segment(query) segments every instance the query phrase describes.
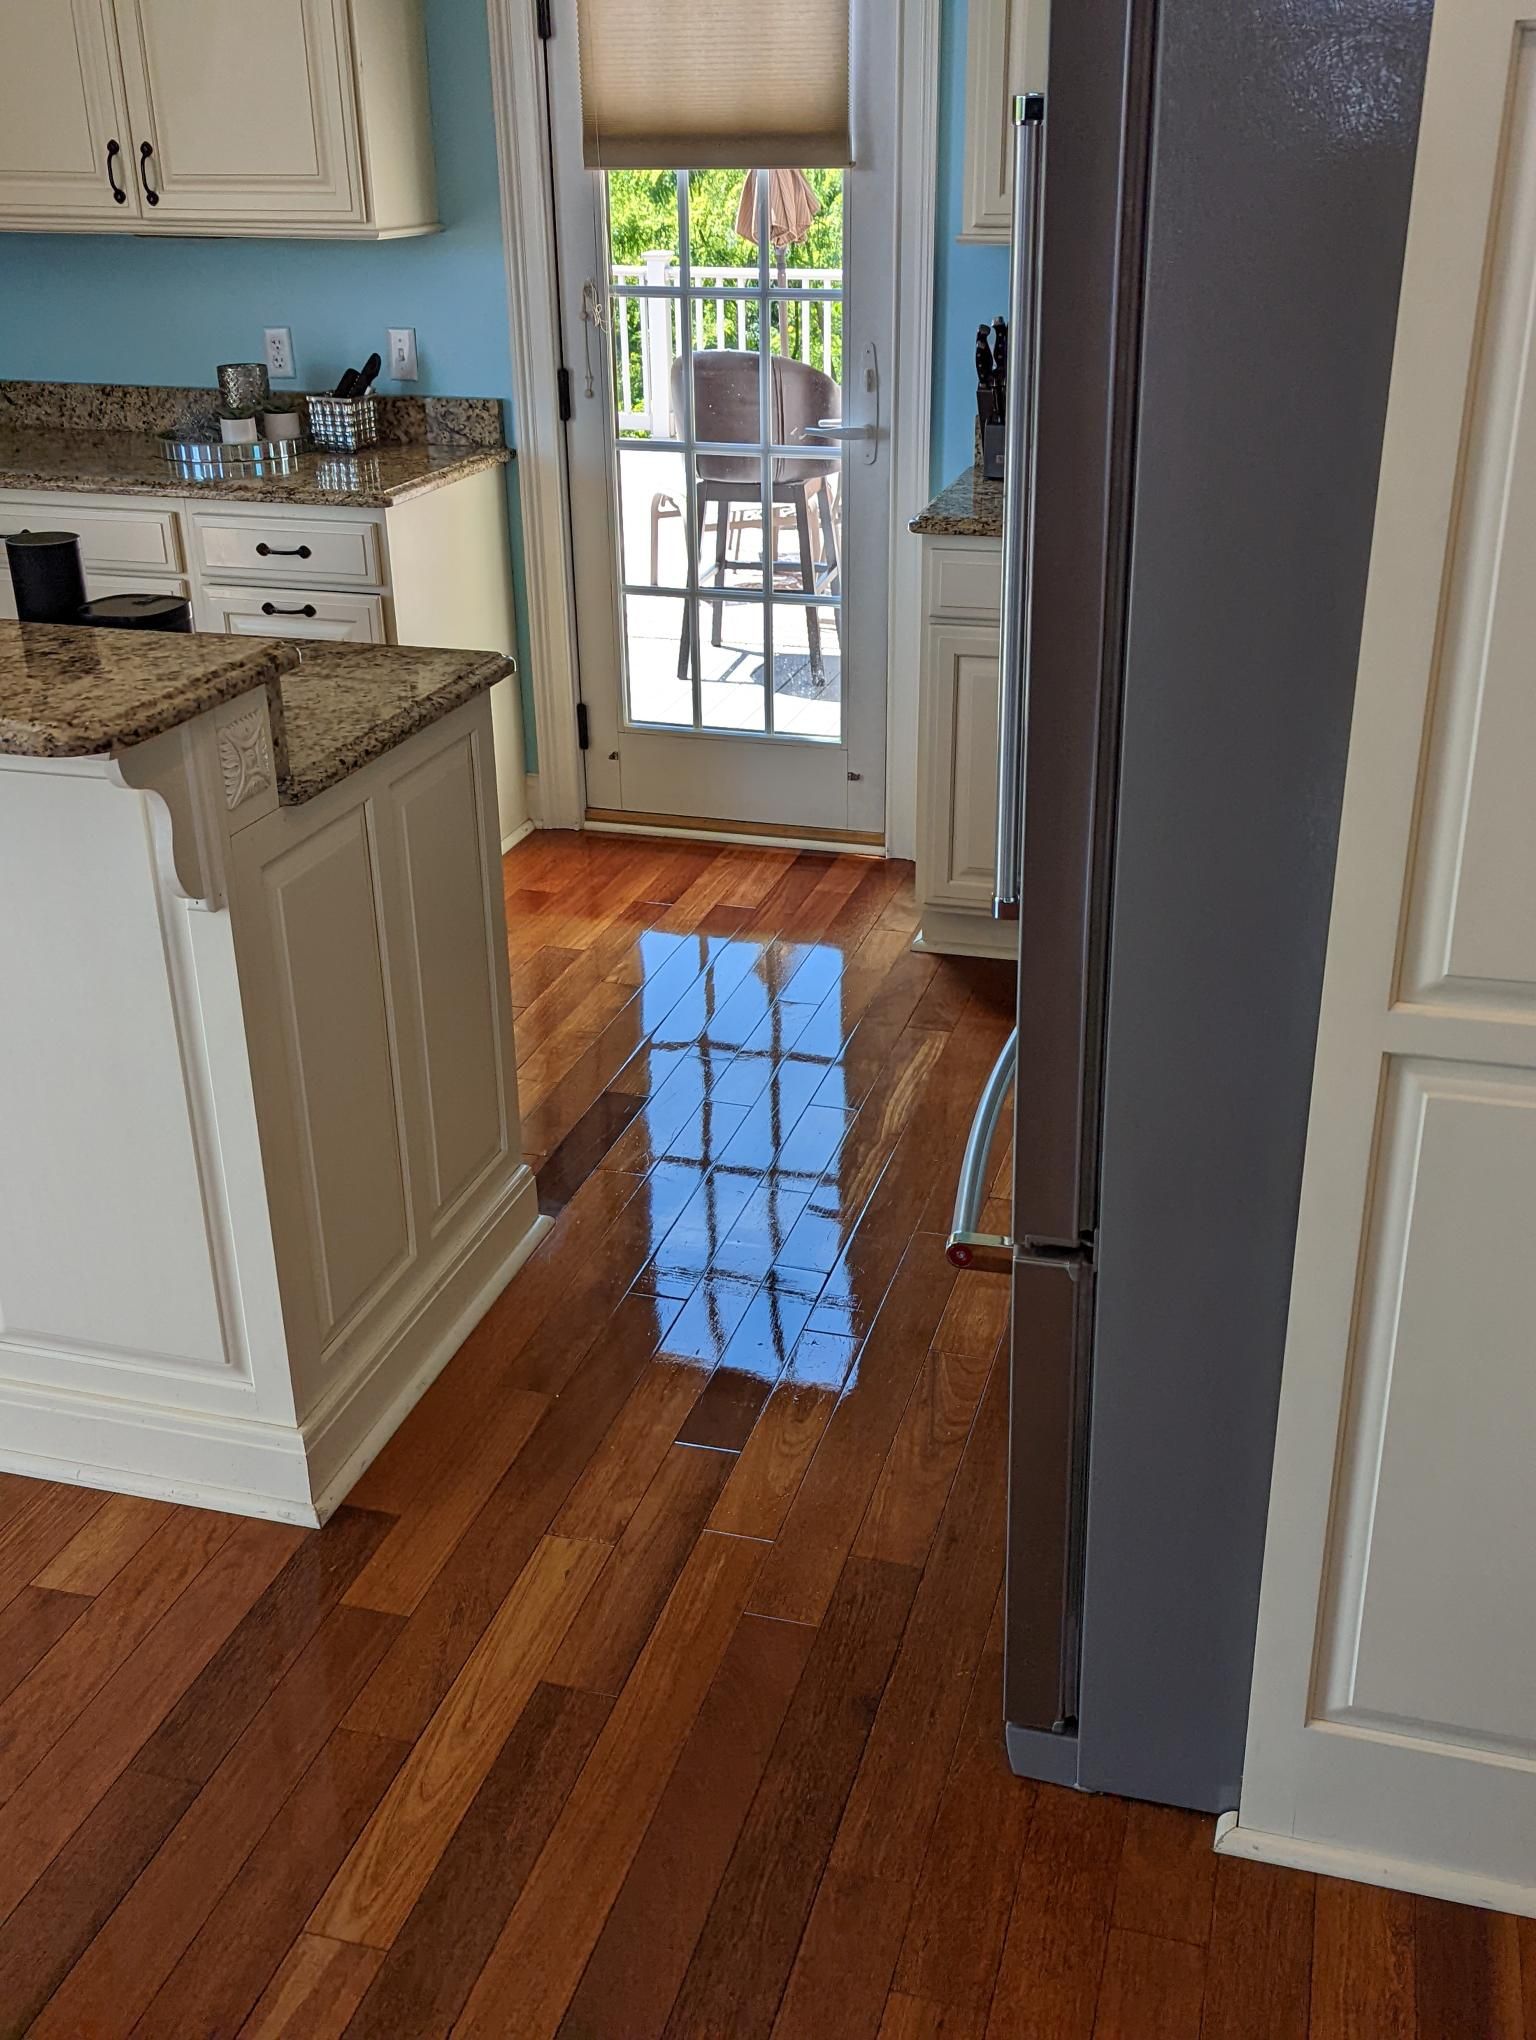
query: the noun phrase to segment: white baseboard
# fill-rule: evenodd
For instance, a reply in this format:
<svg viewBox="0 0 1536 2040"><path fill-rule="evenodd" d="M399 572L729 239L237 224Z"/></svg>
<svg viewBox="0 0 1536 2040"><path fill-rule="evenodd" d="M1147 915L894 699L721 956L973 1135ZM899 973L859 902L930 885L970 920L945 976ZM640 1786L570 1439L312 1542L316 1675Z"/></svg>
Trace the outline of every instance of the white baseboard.
<svg viewBox="0 0 1536 2040"><path fill-rule="evenodd" d="M0 1471L309 1526L325 1521L551 1227L537 1211L537 1186L526 1165L518 1170L435 1284L372 1359L301 1428L217 1416L13 1381L0 1382Z"/></svg>
<svg viewBox="0 0 1536 2040"><path fill-rule="evenodd" d="M673 839L747 847L759 850L806 851L882 861L888 855L883 845L835 840L820 836L784 834L767 835L728 828L698 828L660 824L648 820L631 823L589 819L581 825L587 832L607 835Z"/></svg>
<svg viewBox="0 0 1536 2040"><path fill-rule="evenodd" d="M917 953L1003 959L1012 963L1017 957L1017 931L1013 924L992 921L990 915L962 910L926 908L923 912L921 926L911 945Z"/></svg>
<svg viewBox="0 0 1536 2040"><path fill-rule="evenodd" d="M537 825L531 817L526 819L517 827L501 839L501 851L503 856L534 831Z"/></svg>
<svg viewBox="0 0 1536 2040"><path fill-rule="evenodd" d="M1230 1812L1218 1817L1214 1847L1218 1853L1513 1914L1536 1917L1536 1883L1518 1883L1478 1876L1446 1866L1383 1855L1338 1844L1244 1827L1238 1814Z"/></svg>

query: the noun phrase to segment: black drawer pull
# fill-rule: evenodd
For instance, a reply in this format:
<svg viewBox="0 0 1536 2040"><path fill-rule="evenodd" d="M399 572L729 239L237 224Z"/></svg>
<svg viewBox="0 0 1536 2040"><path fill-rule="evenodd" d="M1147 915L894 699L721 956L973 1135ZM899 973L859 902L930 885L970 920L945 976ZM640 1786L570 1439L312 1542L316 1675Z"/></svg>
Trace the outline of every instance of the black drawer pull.
<svg viewBox="0 0 1536 2040"><path fill-rule="evenodd" d="M106 148L106 172L115 203L120 205L127 202L127 193L118 181L116 170L116 159L120 153L120 143L115 139L110 139Z"/></svg>
<svg viewBox="0 0 1536 2040"><path fill-rule="evenodd" d="M159 206L160 194L150 187L148 175L148 165L154 153L152 145L148 142L143 142L140 148L140 174L146 202L151 207Z"/></svg>
<svg viewBox="0 0 1536 2040"><path fill-rule="evenodd" d="M302 544L294 548L274 548L261 541L255 548L259 557L280 556L289 556L307 559L311 557L311 549L308 545Z"/></svg>
<svg viewBox="0 0 1536 2040"><path fill-rule="evenodd" d="M284 608L267 601L262 604L262 613L268 616L300 616L312 618L318 613L314 604L306 604L301 607Z"/></svg>

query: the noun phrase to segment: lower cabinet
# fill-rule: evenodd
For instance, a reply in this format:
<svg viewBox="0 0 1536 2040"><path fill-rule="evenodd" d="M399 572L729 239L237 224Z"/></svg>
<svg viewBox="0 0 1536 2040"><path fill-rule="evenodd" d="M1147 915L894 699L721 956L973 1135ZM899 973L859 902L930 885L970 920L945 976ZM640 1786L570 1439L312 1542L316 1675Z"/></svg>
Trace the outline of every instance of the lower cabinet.
<svg viewBox="0 0 1536 2040"><path fill-rule="evenodd" d="M924 544L925 624L920 673L920 759L917 878L923 948L943 953L991 955L1012 953L1013 931L991 918L996 856L997 715L1000 665L1001 549L997 542L979 539L927 539Z"/></svg>

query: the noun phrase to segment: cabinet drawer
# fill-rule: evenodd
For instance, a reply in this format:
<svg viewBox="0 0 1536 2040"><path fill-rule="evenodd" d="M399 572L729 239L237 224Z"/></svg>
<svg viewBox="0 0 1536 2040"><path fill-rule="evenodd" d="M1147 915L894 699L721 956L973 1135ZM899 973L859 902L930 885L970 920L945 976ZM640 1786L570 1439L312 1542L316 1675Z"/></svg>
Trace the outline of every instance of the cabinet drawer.
<svg viewBox="0 0 1536 2040"><path fill-rule="evenodd" d="M347 640L381 643L387 642L383 598L375 594L350 594L289 587L241 587L207 587L197 608L197 628L207 632L340 641Z"/></svg>
<svg viewBox="0 0 1536 2040"><path fill-rule="evenodd" d="M1002 572L1001 547L982 540L948 545L929 543L927 603L929 615L995 619L1000 617Z"/></svg>
<svg viewBox="0 0 1536 2040"><path fill-rule="evenodd" d="M0 500L0 532L62 530L79 534L82 560L87 572L164 574L179 572L184 566L176 511L139 505L80 508L73 502L8 498ZM133 589L135 582L119 580L112 593Z"/></svg>
<svg viewBox="0 0 1536 2040"><path fill-rule="evenodd" d="M193 519L194 540L202 567L212 575L259 575L264 581L377 584L382 580L380 533L377 521L340 519L310 522L198 514Z"/></svg>

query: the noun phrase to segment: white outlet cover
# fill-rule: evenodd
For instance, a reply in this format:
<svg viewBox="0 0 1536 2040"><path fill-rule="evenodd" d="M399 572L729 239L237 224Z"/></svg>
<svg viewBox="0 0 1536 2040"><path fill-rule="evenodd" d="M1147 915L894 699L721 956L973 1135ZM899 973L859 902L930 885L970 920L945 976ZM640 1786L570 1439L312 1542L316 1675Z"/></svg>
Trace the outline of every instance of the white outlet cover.
<svg viewBox="0 0 1536 2040"><path fill-rule="evenodd" d="M387 329L388 348L386 374L393 380L410 381L419 379L419 369L415 328Z"/></svg>
<svg viewBox="0 0 1536 2040"><path fill-rule="evenodd" d="M291 328L264 328L265 352L269 376L281 378L292 378L295 373Z"/></svg>

